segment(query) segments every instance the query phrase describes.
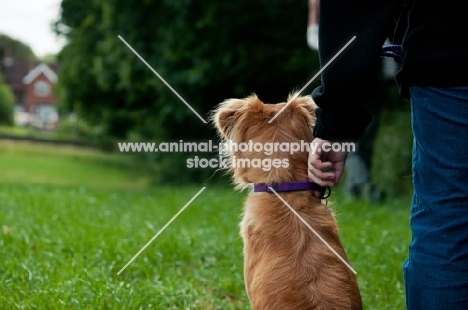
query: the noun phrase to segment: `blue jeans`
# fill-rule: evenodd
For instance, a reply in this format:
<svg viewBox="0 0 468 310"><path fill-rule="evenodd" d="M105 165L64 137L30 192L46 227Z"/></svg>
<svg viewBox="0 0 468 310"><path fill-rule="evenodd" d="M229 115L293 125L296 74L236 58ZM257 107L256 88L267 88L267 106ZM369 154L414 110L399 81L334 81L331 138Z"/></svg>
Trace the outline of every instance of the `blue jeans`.
<svg viewBox="0 0 468 310"><path fill-rule="evenodd" d="M412 239L409 249L409 256L403 266L408 310L468 310L468 87L441 88L425 87L411 87L412 124L414 137L413 154L413 178L414 192L410 220Z"/></svg>

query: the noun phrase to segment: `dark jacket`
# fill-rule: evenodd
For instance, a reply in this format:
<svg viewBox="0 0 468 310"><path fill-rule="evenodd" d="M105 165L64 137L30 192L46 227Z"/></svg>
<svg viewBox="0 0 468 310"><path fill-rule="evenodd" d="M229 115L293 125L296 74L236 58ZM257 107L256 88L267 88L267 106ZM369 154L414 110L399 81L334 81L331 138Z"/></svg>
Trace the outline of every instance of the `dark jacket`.
<svg viewBox="0 0 468 310"><path fill-rule="evenodd" d="M364 130L372 117L362 106L372 99L377 92L379 80L380 50L391 29L399 19L405 26L403 40L403 64L397 78L401 94L408 99L409 87L413 85L443 87L468 85L468 15L464 7L464 1L458 0L437 1L433 0L412 0L408 1L392 0L324 0L320 2L319 37L321 65L325 64L355 35L356 39L322 72L322 84L314 90L312 95L319 108L316 112L317 122L314 131L314 136L330 141L356 140Z"/></svg>

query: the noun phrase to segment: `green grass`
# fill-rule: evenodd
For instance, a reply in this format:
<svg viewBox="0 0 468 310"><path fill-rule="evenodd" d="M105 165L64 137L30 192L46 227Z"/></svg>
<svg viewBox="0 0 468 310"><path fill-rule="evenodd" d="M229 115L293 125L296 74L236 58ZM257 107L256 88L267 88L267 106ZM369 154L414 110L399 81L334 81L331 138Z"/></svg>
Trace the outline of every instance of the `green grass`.
<svg viewBox="0 0 468 310"><path fill-rule="evenodd" d="M405 300L401 266L407 255L407 248L410 241L409 222L408 218L410 199L392 199L381 205L372 204L356 200L351 200L336 194L337 218L340 229L340 235L352 265L356 270L359 284L364 303L366 309L405 309Z"/></svg>
<svg viewBox="0 0 468 310"><path fill-rule="evenodd" d="M209 185L171 225L118 276L117 272L200 190L203 185L149 188L146 183L136 180L145 178L143 174L134 175L132 166L119 157L110 160L106 154L90 150L65 149L55 150L43 145L16 145L7 147L0 142L0 291L0 309L243 309L249 309L242 276L242 242L238 233L238 225L244 193L235 193L230 187ZM395 199L380 206L346 198L333 192L332 199L340 227L340 233L352 266L358 273L358 280L366 309L405 309L401 265L406 255L409 240L408 217L409 199ZM24 163L28 168L28 174L17 174L10 172L22 170L15 161ZM44 169L54 162L61 162L61 169ZM10 147L15 147L18 157L12 155ZM43 164L26 163L33 159Z"/></svg>
<svg viewBox="0 0 468 310"><path fill-rule="evenodd" d="M82 188L58 188L54 186L24 185L20 186L6 186L1 197L2 203L0 217L3 224L2 247L4 262L0 268L2 297L0 297L0 308L49 309L213 309L230 309L246 304L243 294L241 244L237 232L237 215L240 204L226 206L225 199L239 202L239 198L228 190L207 190L200 195L153 244L119 275L116 274L199 189L195 188L173 189L169 188L140 192L127 192L96 190Z"/></svg>
<svg viewBox="0 0 468 310"><path fill-rule="evenodd" d="M27 127L14 126L10 126L0 125L0 133L2 134L6 134L22 136L27 136L33 130Z"/></svg>
<svg viewBox="0 0 468 310"><path fill-rule="evenodd" d="M47 139L56 138L56 132L54 131L41 131L41 130L30 127L12 126L8 126L0 125L0 134L19 137L40 138Z"/></svg>
<svg viewBox="0 0 468 310"><path fill-rule="evenodd" d="M10 141L0 141L0 181L4 183L30 183L64 185L75 185L105 188L117 188L128 189L145 187L150 181L149 176L144 174L139 167L135 165L130 155L101 152L91 149L68 146L60 146L26 142Z"/></svg>

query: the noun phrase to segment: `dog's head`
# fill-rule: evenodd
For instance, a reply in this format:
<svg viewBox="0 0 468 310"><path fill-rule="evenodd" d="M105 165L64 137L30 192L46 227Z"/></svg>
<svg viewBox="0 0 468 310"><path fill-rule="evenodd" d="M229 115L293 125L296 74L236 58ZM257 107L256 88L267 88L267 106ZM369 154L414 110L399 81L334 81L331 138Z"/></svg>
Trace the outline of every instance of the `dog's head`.
<svg viewBox="0 0 468 310"><path fill-rule="evenodd" d="M315 104L310 96L300 97L293 93L288 99L288 105L270 124L269 122L287 103L271 104L265 104L255 95L242 99L229 99L219 105L214 112L212 120L219 134L224 141L223 148L223 154L230 163L229 168L233 173L234 182L241 188L246 186L250 183L275 183L307 180L307 163L308 153L305 145L312 141L312 128L315 123Z"/></svg>

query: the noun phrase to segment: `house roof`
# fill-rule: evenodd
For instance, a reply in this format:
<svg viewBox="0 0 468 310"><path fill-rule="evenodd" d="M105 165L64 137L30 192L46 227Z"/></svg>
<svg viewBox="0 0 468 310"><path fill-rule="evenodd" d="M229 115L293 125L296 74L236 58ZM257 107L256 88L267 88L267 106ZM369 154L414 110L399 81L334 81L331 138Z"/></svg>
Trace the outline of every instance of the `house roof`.
<svg viewBox="0 0 468 310"><path fill-rule="evenodd" d="M25 84L29 84L35 79L42 73L44 74L51 83L57 83L57 77L56 73L45 64L44 63L40 63L23 78L23 83Z"/></svg>
<svg viewBox="0 0 468 310"><path fill-rule="evenodd" d="M30 61L15 61L8 66L4 66L4 73L3 71L5 82L6 84L10 85L13 91L20 91L24 88L24 84L22 82L23 77L30 71L31 65Z"/></svg>

